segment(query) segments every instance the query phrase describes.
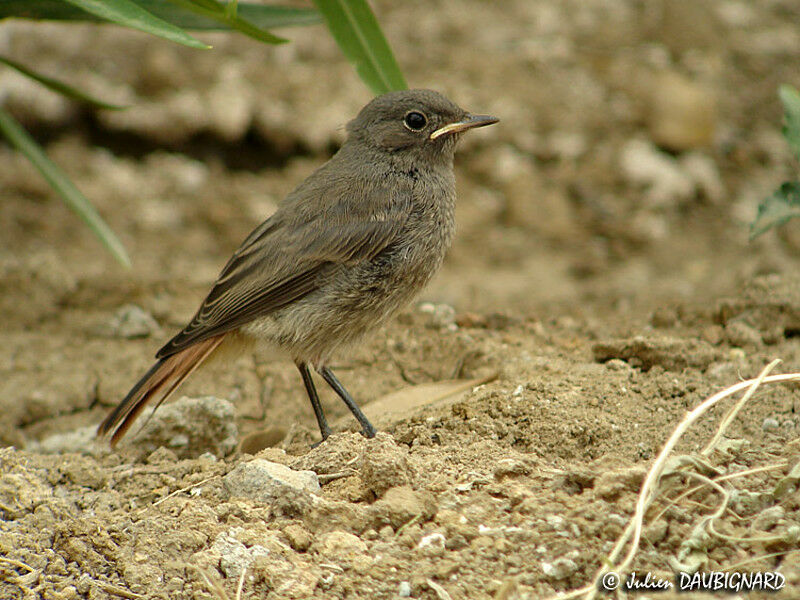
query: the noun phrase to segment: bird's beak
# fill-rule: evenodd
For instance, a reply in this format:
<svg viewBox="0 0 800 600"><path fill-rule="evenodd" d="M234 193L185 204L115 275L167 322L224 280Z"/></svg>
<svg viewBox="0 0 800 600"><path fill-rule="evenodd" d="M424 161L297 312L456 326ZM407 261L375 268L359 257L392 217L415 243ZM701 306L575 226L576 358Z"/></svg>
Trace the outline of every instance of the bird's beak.
<svg viewBox="0 0 800 600"><path fill-rule="evenodd" d="M487 115L467 115L465 118L459 121L445 125L437 129L430 134L429 139L434 140L443 135L464 131L468 129L490 125L499 122L499 118Z"/></svg>

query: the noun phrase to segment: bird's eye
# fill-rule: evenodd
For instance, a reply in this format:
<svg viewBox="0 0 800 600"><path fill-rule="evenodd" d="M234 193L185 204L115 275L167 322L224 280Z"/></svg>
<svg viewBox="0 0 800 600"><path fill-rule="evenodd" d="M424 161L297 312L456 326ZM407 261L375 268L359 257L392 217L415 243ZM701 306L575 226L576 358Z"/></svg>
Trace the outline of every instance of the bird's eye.
<svg viewBox="0 0 800 600"><path fill-rule="evenodd" d="M404 118L404 125L409 129L413 131L421 131L427 124L427 118L423 113L416 111L409 111Z"/></svg>

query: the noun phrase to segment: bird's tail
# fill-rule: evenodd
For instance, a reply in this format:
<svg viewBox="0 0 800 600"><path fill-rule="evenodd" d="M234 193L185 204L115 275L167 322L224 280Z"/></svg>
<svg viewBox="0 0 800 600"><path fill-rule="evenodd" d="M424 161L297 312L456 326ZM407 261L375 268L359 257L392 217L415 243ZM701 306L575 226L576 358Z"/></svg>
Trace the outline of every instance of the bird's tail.
<svg viewBox="0 0 800 600"><path fill-rule="evenodd" d="M181 351L158 360L145 374L99 426L97 432L97 436L104 436L113 431L111 442L112 448L122 438L147 404L154 398L158 398L156 408L173 393L188 376L207 359L223 340L225 333L217 336L200 341Z"/></svg>

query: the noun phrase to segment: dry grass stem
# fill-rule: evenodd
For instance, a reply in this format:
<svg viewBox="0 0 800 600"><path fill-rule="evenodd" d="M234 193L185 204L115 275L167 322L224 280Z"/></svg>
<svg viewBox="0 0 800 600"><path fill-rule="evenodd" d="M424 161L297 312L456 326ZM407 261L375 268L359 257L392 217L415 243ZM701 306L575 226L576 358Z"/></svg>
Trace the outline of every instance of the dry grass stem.
<svg viewBox="0 0 800 600"><path fill-rule="evenodd" d="M452 600L452 597L450 595L442 586L431 579L427 579L427 584L437 595L440 600Z"/></svg>
<svg viewBox="0 0 800 600"><path fill-rule="evenodd" d="M712 478L694 471L678 468L691 465L709 472L719 473L718 469L703 460L718 446L727 429L747 402L761 385L793 381L800 381L800 373L769 376L769 372L781 361L775 360L764 368L757 378L741 382L711 396L687 414L674 430L651 466L642 485L633 516L595 576L591 584L575 590L553 596L553 600L566 600L574 598L594 599L599 591L599 583L604 574L612 571L623 577L628 571L640 547L646 512L658 495L661 478L666 474L684 475L699 480L703 483L684 492L674 499L666 499L670 504L658 514L658 518L679 501L708 486L721 494L722 500L714 512L702 518L695 528L696 532L704 531L710 535L731 541L754 542L766 542L780 540L782 536L766 536L747 538L737 538L716 532L714 521L722 516L728 508L731 493L721 486L720 482L757 473L783 468L787 463L773 464ZM685 461L678 459L676 464L667 469L671 453L686 432L710 409L721 401L744 390L744 396L725 414L715 434L698 457L686 457ZM627 546L627 552L620 562L619 557Z"/></svg>

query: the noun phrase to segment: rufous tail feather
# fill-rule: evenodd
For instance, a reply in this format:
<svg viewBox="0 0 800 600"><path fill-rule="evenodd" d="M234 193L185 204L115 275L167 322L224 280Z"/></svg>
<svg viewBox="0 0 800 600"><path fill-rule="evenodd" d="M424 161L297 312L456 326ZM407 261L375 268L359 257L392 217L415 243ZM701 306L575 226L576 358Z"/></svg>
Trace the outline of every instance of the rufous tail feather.
<svg viewBox="0 0 800 600"><path fill-rule="evenodd" d="M115 446L125 434L148 403L158 397L156 408L173 393L194 370L202 364L224 339L225 333L217 336L200 341L181 351L159 360L153 365L98 427L97 436L104 436L113 431L111 438L111 447Z"/></svg>

